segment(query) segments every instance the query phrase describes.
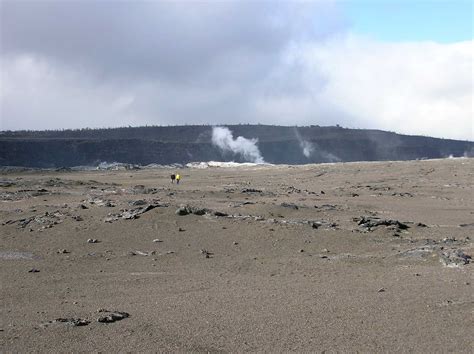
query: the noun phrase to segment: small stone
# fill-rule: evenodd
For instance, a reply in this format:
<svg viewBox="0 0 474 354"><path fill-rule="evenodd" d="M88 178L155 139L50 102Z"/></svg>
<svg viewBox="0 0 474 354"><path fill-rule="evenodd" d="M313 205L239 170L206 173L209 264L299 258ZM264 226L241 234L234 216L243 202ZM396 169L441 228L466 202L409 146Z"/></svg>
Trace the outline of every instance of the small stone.
<svg viewBox="0 0 474 354"><path fill-rule="evenodd" d="M100 241L96 239L89 239L88 238L87 243L97 243Z"/></svg>
<svg viewBox="0 0 474 354"><path fill-rule="evenodd" d="M213 255L213 253L206 250L207 249L202 249L200 250L201 254L202 254L206 257L204 258L210 258L211 255Z"/></svg>
<svg viewBox="0 0 474 354"><path fill-rule="evenodd" d="M181 207L176 210L176 214L182 216L184 216L190 214L191 212L188 207L183 206Z"/></svg>
<svg viewBox="0 0 474 354"><path fill-rule="evenodd" d="M59 254L66 254L70 253L68 250L64 249L60 249L56 252Z"/></svg>
<svg viewBox="0 0 474 354"><path fill-rule="evenodd" d="M128 254L132 256L137 255L144 256L148 256L149 254L149 253L141 251L137 251L139 250L135 251L130 251Z"/></svg>
<svg viewBox="0 0 474 354"><path fill-rule="evenodd" d="M33 268L31 269L27 272L32 273L37 273L41 271L35 268Z"/></svg>
<svg viewBox="0 0 474 354"><path fill-rule="evenodd" d="M178 231L181 232L187 231L183 228L179 227Z"/></svg>
<svg viewBox="0 0 474 354"><path fill-rule="evenodd" d="M74 326L86 326L90 324L90 321L84 319L76 318L58 318L51 322L55 323L56 321L56 323L60 322L61 323L65 323Z"/></svg>
<svg viewBox="0 0 474 354"><path fill-rule="evenodd" d="M385 292L385 288L380 288L378 291L379 293L384 292Z"/></svg>
<svg viewBox="0 0 474 354"><path fill-rule="evenodd" d="M234 240L233 245L238 245L238 242L235 242Z"/></svg>
<svg viewBox="0 0 474 354"><path fill-rule="evenodd" d="M209 210L205 208L191 208L191 212L196 215L202 216L206 214Z"/></svg>
<svg viewBox="0 0 474 354"><path fill-rule="evenodd" d="M158 239L154 239L152 242L156 243L163 242L162 240Z"/></svg>
<svg viewBox="0 0 474 354"><path fill-rule="evenodd" d="M466 265L470 263L472 258L470 255L466 254L463 250L459 249L455 250L453 250L442 252L440 255L440 260L445 266L450 267L457 267Z"/></svg>
<svg viewBox="0 0 474 354"><path fill-rule="evenodd" d="M122 320L129 317L130 316L128 313L124 312L111 312L107 315L104 316L100 316L97 320L98 322L103 323L111 323ZM108 312L110 311L99 311L102 312Z"/></svg>
<svg viewBox="0 0 474 354"><path fill-rule="evenodd" d="M322 250L322 252L329 253L329 250L325 248L325 249Z"/></svg>
<svg viewBox="0 0 474 354"><path fill-rule="evenodd" d="M223 212L217 211L215 211L214 214L215 216L220 217L224 217L228 216L228 214Z"/></svg>
<svg viewBox="0 0 474 354"><path fill-rule="evenodd" d="M312 224L312 228L315 229L317 229L322 226L320 222L313 222Z"/></svg>
<svg viewBox="0 0 474 354"><path fill-rule="evenodd" d="M304 252L304 249L300 249L299 252L302 253Z"/></svg>
<svg viewBox="0 0 474 354"><path fill-rule="evenodd" d="M294 209L292 210L298 210L299 208L296 204L292 203L284 202L279 205L286 208Z"/></svg>

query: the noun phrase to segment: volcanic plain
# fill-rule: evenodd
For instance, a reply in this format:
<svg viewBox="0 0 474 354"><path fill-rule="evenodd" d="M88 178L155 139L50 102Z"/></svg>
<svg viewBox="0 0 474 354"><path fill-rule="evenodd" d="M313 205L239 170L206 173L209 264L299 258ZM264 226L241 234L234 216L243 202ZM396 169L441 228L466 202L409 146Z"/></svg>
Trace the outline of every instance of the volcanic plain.
<svg viewBox="0 0 474 354"><path fill-rule="evenodd" d="M64 352L75 351L122 352L138 351L253 352L311 351L320 352L472 352L474 327L473 265L471 258L474 254L474 158L397 162L345 163L296 166L287 165L222 168L204 168L76 171L68 170L2 170L0 181L0 261L1 289L0 352ZM171 183L171 173L181 174L181 184Z"/></svg>

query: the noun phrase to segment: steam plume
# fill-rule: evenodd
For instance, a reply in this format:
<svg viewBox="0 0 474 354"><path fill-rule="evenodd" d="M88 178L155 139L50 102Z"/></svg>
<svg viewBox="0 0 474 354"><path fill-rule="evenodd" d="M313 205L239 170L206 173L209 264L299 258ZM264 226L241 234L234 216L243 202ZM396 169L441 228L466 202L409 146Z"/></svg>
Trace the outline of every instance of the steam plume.
<svg viewBox="0 0 474 354"><path fill-rule="evenodd" d="M265 162L261 154L257 145L258 139L247 139L240 136L235 139L234 140L232 132L228 128L224 127L213 127L212 134L212 143L224 151L228 151L237 154L241 155L246 161L257 163L263 163Z"/></svg>
<svg viewBox="0 0 474 354"><path fill-rule="evenodd" d="M302 152L306 158L309 158L314 151L315 149L314 145L310 142L306 140L303 139L296 128L294 129L297 140L298 139L300 147L302 150Z"/></svg>
<svg viewBox="0 0 474 354"><path fill-rule="evenodd" d="M313 154L322 159L326 162L339 162L342 160L335 155L320 148L320 146L315 142L311 142L303 138L295 126L294 132L304 156L309 159Z"/></svg>

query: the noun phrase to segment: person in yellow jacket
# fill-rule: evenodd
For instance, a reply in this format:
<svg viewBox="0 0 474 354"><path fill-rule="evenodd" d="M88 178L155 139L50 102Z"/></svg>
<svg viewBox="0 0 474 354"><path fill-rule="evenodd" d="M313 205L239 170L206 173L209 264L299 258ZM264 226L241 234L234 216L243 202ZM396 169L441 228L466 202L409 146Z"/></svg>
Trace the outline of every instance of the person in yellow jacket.
<svg viewBox="0 0 474 354"><path fill-rule="evenodd" d="M175 177L177 184L179 184L181 176L178 174L177 173Z"/></svg>

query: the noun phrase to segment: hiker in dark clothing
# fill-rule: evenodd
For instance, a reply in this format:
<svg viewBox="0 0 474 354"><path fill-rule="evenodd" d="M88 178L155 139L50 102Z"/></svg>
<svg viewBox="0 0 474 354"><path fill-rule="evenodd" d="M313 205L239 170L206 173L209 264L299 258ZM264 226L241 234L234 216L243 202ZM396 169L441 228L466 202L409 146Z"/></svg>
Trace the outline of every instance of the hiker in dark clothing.
<svg viewBox="0 0 474 354"><path fill-rule="evenodd" d="M176 178L175 174L172 174L171 177L171 183L174 183L175 178Z"/></svg>

